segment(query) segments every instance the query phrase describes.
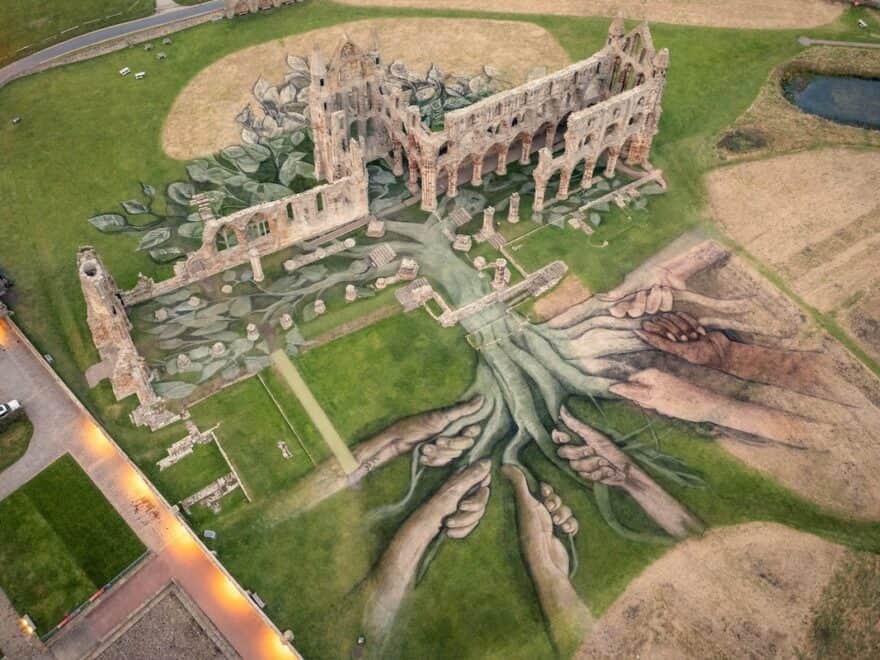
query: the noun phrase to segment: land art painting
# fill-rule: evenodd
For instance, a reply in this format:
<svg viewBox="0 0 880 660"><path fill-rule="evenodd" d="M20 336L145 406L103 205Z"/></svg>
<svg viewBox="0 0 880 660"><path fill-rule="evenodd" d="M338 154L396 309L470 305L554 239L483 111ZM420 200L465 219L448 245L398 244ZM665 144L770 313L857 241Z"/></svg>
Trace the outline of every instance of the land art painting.
<svg viewBox="0 0 880 660"><path fill-rule="evenodd" d="M657 146L679 101L676 53L664 30L615 17L594 54L550 70L536 66L519 78L474 56L470 68L451 72L435 61L421 71L384 55L382 30L341 35L332 51L285 52L282 79L254 78L249 103L227 118L240 142L187 161L178 179L135 181L127 198L95 200L94 213L80 218L85 243L76 254L76 273L97 358L83 370L88 387L116 407L114 425L138 438L124 445L301 657L404 658L823 657L867 657L880 639L871 591L880 584L880 448L880 394L870 302L877 282L840 275L841 260L876 241L878 207L864 172L877 163L876 151L852 144L875 139L869 122L848 119L827 134L849 177L823 217L847 236L810 224L819 244L791 236L811 202L779 209L777 227L754 227L754 215L771 206L825 157L821 151L780 156L828 118L807 117L799 135L789 127L803 88L823 82L791 64L761 69L773 82L739 118L714 130L707 193L682 193L692 184ZM154 269L117 284L106 246L147 257ZM658 223L698 204L717 220L664 228ZM229 21L247 21L259 8L228 2ZM827 256L834 269L813 263L811 249Z"/></svg>

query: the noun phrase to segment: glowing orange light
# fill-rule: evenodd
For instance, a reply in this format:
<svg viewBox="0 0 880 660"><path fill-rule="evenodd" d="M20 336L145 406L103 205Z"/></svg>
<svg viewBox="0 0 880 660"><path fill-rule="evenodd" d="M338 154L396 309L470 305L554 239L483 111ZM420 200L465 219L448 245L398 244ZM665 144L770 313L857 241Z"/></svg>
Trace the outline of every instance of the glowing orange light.
<svg viewBox="0 0 880 660"><path fill-rule="evenodd" d="M263 654L266 658L281 659L296 658L296 655L282 638L276 633L267 627L262 639L262 644Z"/></svg>
<svg viewBox="0 0 880 660"><path fill-rule="evenodd" d="M0 347L5 347L11 343L11 333L9 329L6 321L0 320Z"/></svg>
<svg viewBox="0 0 880 660"><path fill-rule="evenodd" d="M130 467L124 472L125 487L134 499L147 499L151 500L155 499L153 492L149 487L145 480L137 471Z"/></svg>
<svg viewBox="0 0 880 660"><path fill-rule="evenodd" d="M29 636L34 635L35 629L31 621L26 617L22 617L19 621L20 628L25 635Z"/></svg>
<svg viewBox="0 0 880 660"><path fill-rule="evenodd" d="M96 454L100 458L104 458L110 455L114 452L114 447L102 430L90 419L85 419L83 425L83 433L89 450Z"/></svg>

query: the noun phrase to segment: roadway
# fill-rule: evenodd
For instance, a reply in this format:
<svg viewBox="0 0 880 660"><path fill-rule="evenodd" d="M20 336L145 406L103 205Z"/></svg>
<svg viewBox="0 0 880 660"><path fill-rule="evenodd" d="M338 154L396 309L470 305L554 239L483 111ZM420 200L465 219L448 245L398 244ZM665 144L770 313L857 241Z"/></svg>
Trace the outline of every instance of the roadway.
<svg viewBox="0 0 880 660"><path fill-rule="evenodd" d="M96 45L108 40L128 36L147 29L162 27L180 21L214 12L223 8L223 0L212 0L203 4L181 7L155 13L150 16L110 26L72 38L17 60L0 69L0 87L17 77L29 74L48 62L87 47Z"/></svg>

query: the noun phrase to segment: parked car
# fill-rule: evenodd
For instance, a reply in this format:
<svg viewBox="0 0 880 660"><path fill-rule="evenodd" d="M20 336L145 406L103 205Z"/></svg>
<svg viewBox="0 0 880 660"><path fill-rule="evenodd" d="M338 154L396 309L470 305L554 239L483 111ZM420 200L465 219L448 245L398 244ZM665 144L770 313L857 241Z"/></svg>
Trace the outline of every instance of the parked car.
<svg viewBox="0 0 880 660"><path fill-rule="evenodd" d="M21 408L21 403L17 400L12 400L7 402L0 405L0 421Z"/></svg>

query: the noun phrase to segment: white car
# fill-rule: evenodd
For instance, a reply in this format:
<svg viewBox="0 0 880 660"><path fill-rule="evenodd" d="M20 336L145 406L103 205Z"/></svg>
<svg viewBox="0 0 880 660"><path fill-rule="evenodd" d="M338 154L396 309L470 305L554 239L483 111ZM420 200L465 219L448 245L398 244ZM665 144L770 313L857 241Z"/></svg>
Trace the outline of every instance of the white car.
<svg viewBox="0 0 880 660"><path fill-rule="evenodd" d="M0 419L1 419L9 415L15 411L21 408L21 403L17 400L11 400L4 404L0 404Z"/></svg>

